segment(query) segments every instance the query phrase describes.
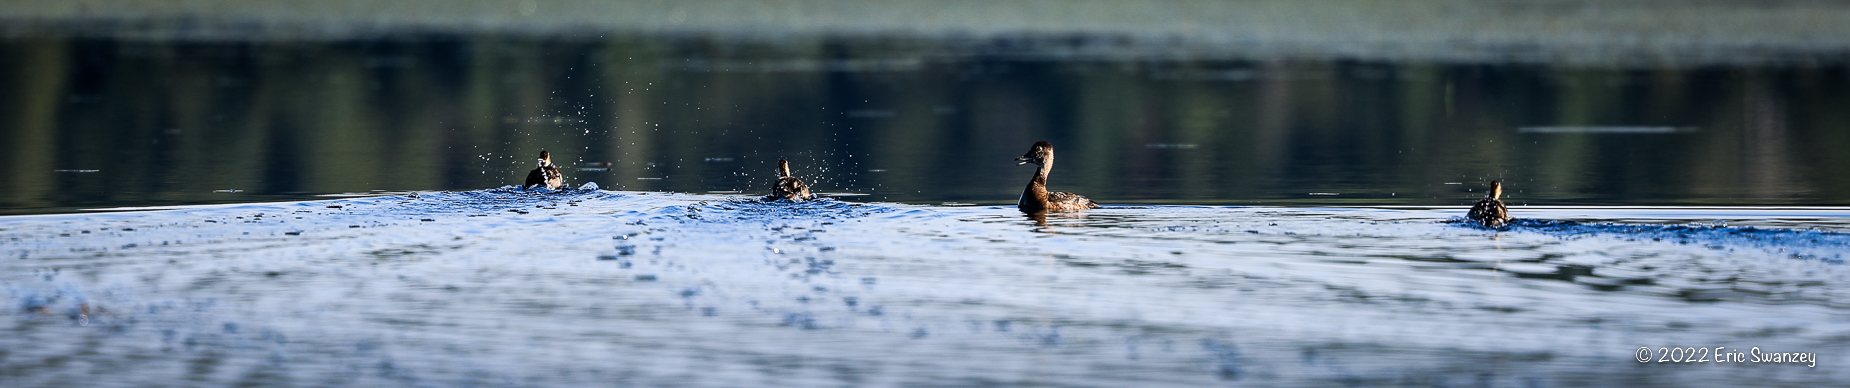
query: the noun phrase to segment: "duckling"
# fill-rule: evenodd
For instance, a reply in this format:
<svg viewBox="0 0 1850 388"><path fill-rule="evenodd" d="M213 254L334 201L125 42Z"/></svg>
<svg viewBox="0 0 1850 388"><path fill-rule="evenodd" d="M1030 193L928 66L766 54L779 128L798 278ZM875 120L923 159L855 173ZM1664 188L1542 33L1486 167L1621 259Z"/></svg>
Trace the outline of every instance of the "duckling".
<svg viewBox="0 0 1850 388"><path fill-rule="evenodd" d="M1046 181L1052 167L1054 158L1053 148L1048 141L1039 141L1024 155L1015 159L1020 166L1030 163L1038 164L1039 168L1025 189L1018 201L1018 208L1022 211L1028 213L1059 212L1077 212L1101 206L1089 199L1080 195L1064 192L1049 192L1046 187Z"/></svg>
<svg viewBox="0 0 1850 388"><path fill-rule="evenodd" d="M792 173L787 160L781 158L778 162L778 174L779 178L772 188L772 194L765 199L771 200L784 199L795 201L802 201L816 199L810 191L808 185Z"/></svg>
<svg viewBox="0 0 1850 388"><path fill-rule="evenodd" d="M542 150L538 160L538 166L529 173L522 187L523 190L536 186L539 186L555 190L562 188L564 184L561 169L551 162L549 151Z"/></svg>
<svg viewBox="0 0 1850 388"><path fill-rule="evenodd" d="M1509 215L1507 206L1499 199L1502 193L1500 180L1490 182L1490 188L1486 198L1482 199L1475 204L1468 214L1469 219L1489 227L1501 227L1506 225L1514 219Z"/></svg>

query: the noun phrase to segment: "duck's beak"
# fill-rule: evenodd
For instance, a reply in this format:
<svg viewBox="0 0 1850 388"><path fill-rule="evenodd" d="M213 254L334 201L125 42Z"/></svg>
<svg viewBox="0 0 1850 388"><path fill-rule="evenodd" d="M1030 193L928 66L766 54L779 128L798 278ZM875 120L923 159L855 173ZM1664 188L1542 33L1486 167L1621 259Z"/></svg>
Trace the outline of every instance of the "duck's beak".
<svg viewBox="0 0 1850 388"><path fill-rule="evenodd" d="M1018 157L1013 160L1018 161L1017 165L1024 165L1028 163L1029 163L1029 159L1027 157L1023 156L1024 157Z"/></svg>

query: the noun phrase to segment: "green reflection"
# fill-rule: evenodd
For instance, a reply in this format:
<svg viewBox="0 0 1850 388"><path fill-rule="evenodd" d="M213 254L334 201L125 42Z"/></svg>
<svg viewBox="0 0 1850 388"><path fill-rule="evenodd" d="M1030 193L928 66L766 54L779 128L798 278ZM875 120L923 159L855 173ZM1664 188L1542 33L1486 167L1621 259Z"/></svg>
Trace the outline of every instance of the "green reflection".
<svg viewBox="0 0 1850 388"><path fill-rule="evenodd" d="M552 150L574 186L593 181L608 189L762 193L773 178L771 161L785 157L823 193L869 193L860 200L1010 204L1031 172L1009 161L1035 140L1051 140L1062 151L1050 185L1110 203L1459 205L1478 197L1485 180L1505 179L1512 204L1846 204L1850 120L1835 111L1850 99L1844 66L1617 69L1558 66L1279 60L1144 60L972 53L955 43L871 38L756 41L651 36L551 39L489 35L336 42L202 43L60 39L0 40L4 136L8 158L0 195L9 214L87 207L250 201L381 190L468 190L515 184L540 149Z"/></svg>

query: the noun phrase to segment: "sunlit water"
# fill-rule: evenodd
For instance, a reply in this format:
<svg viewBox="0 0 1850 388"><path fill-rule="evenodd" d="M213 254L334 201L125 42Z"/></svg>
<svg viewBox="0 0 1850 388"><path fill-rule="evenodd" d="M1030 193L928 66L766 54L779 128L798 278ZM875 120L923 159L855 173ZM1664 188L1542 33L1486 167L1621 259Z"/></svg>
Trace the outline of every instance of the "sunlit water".
<svg viewBox="0 0 1850 388"><path fill-rule="evenodd" d="M800 386L971 385L1146 386L1150 385L1651 386L1803 384L1845 382L1850 332L1849 208L1512 208L1520 223L1497 231L1455 223L1463 208L1369 208L1118 206L1036 221L1009 207L758 201L753 197L586 190L540 193L505 188L305 202L241 204L148 211L0 217L0 297L0 374L7 386L186 385L409 386ZM1816 368L1801 364L1637 362L1634 351L1677 346L1817 353Z"/></svg>
<svg viewBox="0 0 1850 388"><path fill-rule="evenodd" d="M1074 2L1053 13L1037 2L671 2L547 1L361 7L212 1L96 8L65 2L8 4L0 22L0 324L0 386L1221 386L1812 386L1850 382L1850 306L1844 262L1850 247L1850 71L1842 6L1808 2L1679 5L1655 2ZM1009 208L1031 171L1009 161L1040 139L1056 143L1061 160L1051 184L1111 205L1081 214L1030 219ZM1518 223L1497 231L1456 222L1492 179L1504 180ZM1670 363L1669 347L1717 349L1739 362L1751 351L1815 353L1813 363ZM781 158L827 199L808 203L757 202ZM573 184L606 187L545 193L511 190L546 148Z"/></svg>

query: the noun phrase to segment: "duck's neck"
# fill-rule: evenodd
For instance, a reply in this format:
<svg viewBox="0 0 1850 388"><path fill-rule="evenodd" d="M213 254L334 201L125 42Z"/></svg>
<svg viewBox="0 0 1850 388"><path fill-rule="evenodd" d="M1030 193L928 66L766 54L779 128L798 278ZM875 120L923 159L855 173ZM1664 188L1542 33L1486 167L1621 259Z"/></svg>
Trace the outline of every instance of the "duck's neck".
<svg viewBox="0 0 1850 388"><path fill-rule="evenodd" d="M1024 190L1022 196L1018 201L1018 205L1025 205L1032 203L1039 205L1045 205L1048 201L1049 192L1046 187L1047 178L1051 171L1053 163L1053 158L1050 154L1040 165L1040 167Z"/></svg>

